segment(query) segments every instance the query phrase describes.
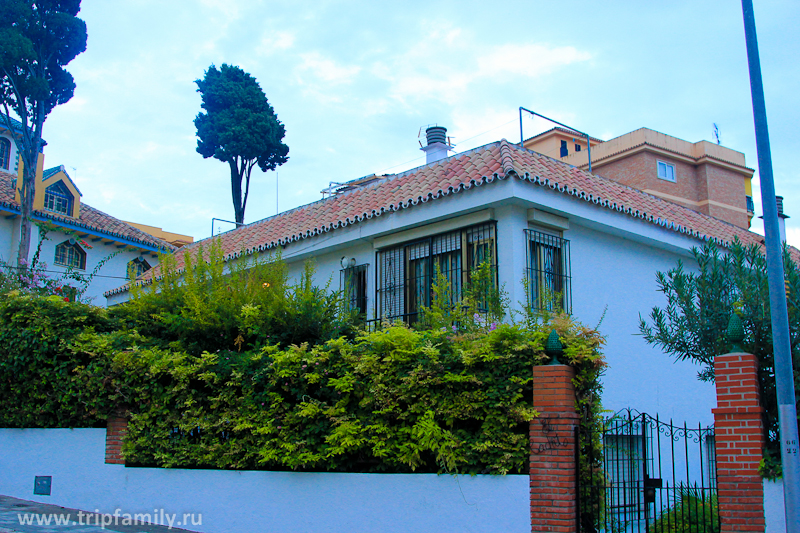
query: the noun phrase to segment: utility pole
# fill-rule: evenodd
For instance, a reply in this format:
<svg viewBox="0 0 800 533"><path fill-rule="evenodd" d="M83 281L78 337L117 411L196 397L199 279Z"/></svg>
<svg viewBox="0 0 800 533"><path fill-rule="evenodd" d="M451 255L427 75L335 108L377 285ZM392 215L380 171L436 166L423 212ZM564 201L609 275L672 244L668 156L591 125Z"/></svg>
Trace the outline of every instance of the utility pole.
<svg viewBox="0 0 800 533"><path fill-rule="evenodd" d="M742 4L755 128L764 225L774 357L774 370L776 381L780 434L786 526L787 533L800 533L800 458L793 372L783 265L782 244L780 236L763 86L752 0L742 0Z"/></svg>

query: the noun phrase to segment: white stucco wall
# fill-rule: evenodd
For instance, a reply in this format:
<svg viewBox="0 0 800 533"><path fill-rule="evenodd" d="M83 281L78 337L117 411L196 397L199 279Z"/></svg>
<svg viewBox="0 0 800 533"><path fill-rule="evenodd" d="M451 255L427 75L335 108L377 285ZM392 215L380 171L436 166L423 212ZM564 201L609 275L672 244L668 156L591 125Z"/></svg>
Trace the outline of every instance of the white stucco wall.
<svg viewBox="0 0 800 533"><path fill-rule="evenodd" d="M202 514L202 525L188 525L188 529L205 532L244 533L255 531L288 533L301 532L351 533L355 531L406 532L416 531L461 532L504 532L529 530L529 479L527 475L504 476L459 476L424 474L347 474L133 468L104 464L105 429L0 429L0 494L89 511L132 513L152 513L157 510L182 517L184 513ZM33 496L34 477L38 475L52 476L52 495Z"/></svg>
<svg viewBox="0 0 800 533"><path fill-rule="evenodd" d="M93 272L98 263L114 254L101 268L91 282L83 297L95 305L106 306L106 299L102 294L127 282L127 264L142 255L151 267L158 265L158 258L147 251L134 250L129 247L121 250L113 243L105 244L91 235L84 239L91 247L80 245L86 253L86 268L75 272L88 276ZM18 248L20 225L20 217L12 219L0 218L0 261L11 266L15 266ZM42 245L39 258L40 263L45 263L48 277L57 279L67 271L65 267L55 264L55 247L71 237L61 231L53 230L48 233L47 238ZM39 243L38 230L35 226L31 236L31 244L28 262L32 262ZM78 286L74 280L64 280L67 285Z"/></svg>
<svg viewBox="0 0 800 533"><path fill-rule="evenodd" d="M4 217L0 217L0 262L8 265L15 264L17 249L16 243L19 239L14 237L19 234L19 227L17 219L8 219Z"/></svg>
<svg viewBox="0 0 800 533"><path fill-rule="evenodd" d="M314 259L317 269L315 280L321 285L331 280L331 288L338 289L341 256L354 257L359 265L368 264L368 316L372 319L375 300L375 255L381 238L412 229L422 234L433 224L490 210L497 225L498 279L508 295L510 304L517 309L527 300L522 283L526 267L526 245L524 230L533 226L528 221L528 209L535 208L563 217L570 225L562 234L571 244L573 316L588 326L596 326L603 316L599 329L609 341L603 352L609 365L604 377L604 408L611 411L630 408L692 427L711 424L715 397L713 384L697 381L698 366L690 362L678 362L645 343L639 333L639 315L647 316L653 306L665 304L655 282L655 272L670 270L682 259L691 269L690 247L702 244L697 240L549 189L508 179L417 205L286 245L280 253L289 266L291 277L296 280L306 259ZM108 299L110 304L124 301L127 296L123 294Z"/></svg>
<svg viewBox="0 0 800 533"><path fill-rule="evenodd" d="M86 253L86 269L76 271L87 276L91 274L99 263L107 259L91 282L83 298L88 299L93 305L106 306L106 300L103 293L127 282L127 264L142 255L143 250L119 249L114 243L105 244L100 241L93 241L90 236L83 240L92 248L78 243ZM52 271L51 276L58 277L68 269L55 263L55 250L58 245L69 239L69 235L56 231L52 231L47 235L48 239L41 245L40 260L47 263L47 270ZM158 263L158 258L151 256L149 252L144 252L144 258L152 268ZM38 242L38 235L32 235L31 256L35 253ZM65 281L70 285L78 285L73 281Z"/></svg>
<svg viewBox="0 0 800 533"><path fill-rule="evenodd" d="M712 408L716 405L714 383L701 382L697 379L698 365L688 361L678 361L646 343L639 333L639 314L646 317L654 306L664 306L666 300L657 289L655 273L673 268L679 259L686 259L674 253L610 234L573 224L564 236L571 240L573 299L573 315L592 328L602 319L598 329L607 336L607 345L603 350L609 367L603 377L604 392L603 401L604 408L613 411L629 407L654 415L658 414L663 421L673 420L677 424L696 428L699 422L704 426L713 424Z"/></svg>

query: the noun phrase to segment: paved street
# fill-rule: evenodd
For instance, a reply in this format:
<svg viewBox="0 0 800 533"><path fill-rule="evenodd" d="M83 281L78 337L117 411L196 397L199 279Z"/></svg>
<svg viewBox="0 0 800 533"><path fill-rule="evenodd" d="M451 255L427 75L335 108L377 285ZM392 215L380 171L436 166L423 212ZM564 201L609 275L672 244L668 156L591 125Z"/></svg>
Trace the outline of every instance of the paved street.
<svg viewBox="0 0 800 533"><path fill-rule="evenodd" d="M123 517L105 516L52 505L33 502L0 495L0 533L106 533L110 532L129 533L148 533L185 532L189 531L173 527L150 525L123 525Z"/></svg>

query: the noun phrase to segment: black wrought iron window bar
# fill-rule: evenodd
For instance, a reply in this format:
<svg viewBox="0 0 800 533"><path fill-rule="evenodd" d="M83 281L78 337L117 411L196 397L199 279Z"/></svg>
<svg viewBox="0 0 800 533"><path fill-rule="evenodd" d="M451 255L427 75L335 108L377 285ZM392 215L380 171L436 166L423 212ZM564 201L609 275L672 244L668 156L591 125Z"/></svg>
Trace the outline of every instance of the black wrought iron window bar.
<svg viewBox="0 0 800 533"><path fill-rule="evenodd" d="M345 268L340 271L340 285L343 295L345 305L348 311L356 311L361 315L365 315L367 311L367 274L368 264Z"/></svg>
<svg viewBox="0 0 800 533"><path fill-rule="evenodd" d="M527 267L528 303L531 309L543 311L564 311L568 313L572 312L571 272L569 240L529 228L526 232L526 263Z"/></svg>
<svg viewBox="0 0 800 533"><path fill-rule="evenodd" d="M428 237L377 252L376 263L376 320L401 320L411 323L416 321L422 308L431 306L433 284L437 271L447 282L452 306L462 299L465 287L469 284L474 273L485 263L489 265L494 285L497 285L496 225L492 222L455 231Z"/></svg>

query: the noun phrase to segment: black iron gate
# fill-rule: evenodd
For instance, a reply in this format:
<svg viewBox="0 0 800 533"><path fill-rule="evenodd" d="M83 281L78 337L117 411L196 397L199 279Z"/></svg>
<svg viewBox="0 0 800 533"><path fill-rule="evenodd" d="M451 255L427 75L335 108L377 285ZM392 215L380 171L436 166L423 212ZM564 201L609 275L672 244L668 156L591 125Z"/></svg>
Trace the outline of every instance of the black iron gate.
<svg viewBox="0 0 800 533"><path fill-rule="evenodd" d="M604 421L601 432L594 435L582 435L578 466L578 517L582 532L713 533L719 532L720 526L716 490L716 461L713 428L677 426L635 411L625 410Z"/></svg>

